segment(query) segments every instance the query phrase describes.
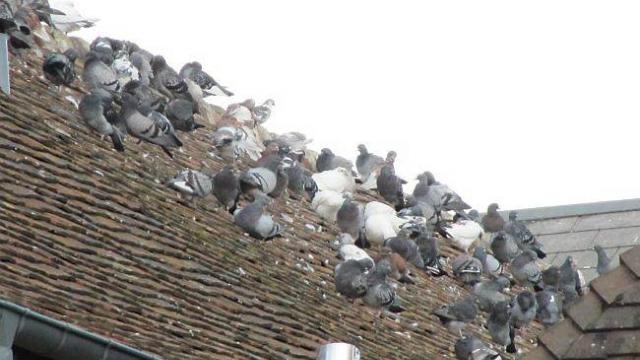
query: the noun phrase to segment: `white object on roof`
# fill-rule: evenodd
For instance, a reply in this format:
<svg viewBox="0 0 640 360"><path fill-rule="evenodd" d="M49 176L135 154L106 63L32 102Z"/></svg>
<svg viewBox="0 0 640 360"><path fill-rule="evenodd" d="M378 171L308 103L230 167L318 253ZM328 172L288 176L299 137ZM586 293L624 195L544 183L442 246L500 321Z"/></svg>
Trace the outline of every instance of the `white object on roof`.
<svg viewBox="0 0 640 360"><path fill-rule="evenodd" d="M79 30L79 29L93 26L99 19L93 18L86 18L80 14L71 1L67 0L50 0L49 3L51 8L60 11L66 15L51 15L54 26L61 31L67 33Z"/></svg>

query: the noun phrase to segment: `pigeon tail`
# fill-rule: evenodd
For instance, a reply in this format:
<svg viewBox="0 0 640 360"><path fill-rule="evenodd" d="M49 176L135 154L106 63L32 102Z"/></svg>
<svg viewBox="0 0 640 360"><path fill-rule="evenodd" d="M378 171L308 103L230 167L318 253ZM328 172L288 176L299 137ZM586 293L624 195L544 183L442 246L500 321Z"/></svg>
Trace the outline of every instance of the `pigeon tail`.
<svg viewBox="0 0 640 360"><path fill-rule="evenodd" d="M124 152L125 148L123 142L122 136L118 130L114 129L114 131L109 135L112 141L114 149L115 149L119 152Z"/></svg>

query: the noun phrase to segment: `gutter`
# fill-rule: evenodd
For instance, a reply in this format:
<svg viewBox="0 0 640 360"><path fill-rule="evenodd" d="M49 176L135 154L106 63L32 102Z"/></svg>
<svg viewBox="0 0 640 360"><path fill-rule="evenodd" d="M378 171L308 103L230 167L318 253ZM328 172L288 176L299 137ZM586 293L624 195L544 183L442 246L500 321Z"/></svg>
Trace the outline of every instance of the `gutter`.
<svg viewBox="0 0 640 360"><path fill-rule="evenodd" d="M0 360L13 360L12 347L17 346L36 354L57 360L161 360L158 356L146 353L92 333L70 324L56 320L10 302L0 299Z"/></svg>

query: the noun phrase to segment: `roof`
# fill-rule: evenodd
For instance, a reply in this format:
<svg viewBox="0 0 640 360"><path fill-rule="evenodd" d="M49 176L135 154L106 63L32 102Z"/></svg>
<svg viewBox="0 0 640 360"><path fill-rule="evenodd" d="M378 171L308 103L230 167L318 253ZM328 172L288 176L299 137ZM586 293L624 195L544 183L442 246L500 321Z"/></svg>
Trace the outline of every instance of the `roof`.
<svg viewBox="0 0 640 360"><path fill-rule="evenodd" d="M529 359L596 359L639 358L640 352L640 245L625 252L620 256L620 267L592 281L591 290L570 308L565 319L550 328L539 337L539 345L524 358Z"/></svg>
<svg viewBox="0 0 640 360"><path fill-rule="evenodd" d="M190 203L162 184L184 167L220 170L224 164L208 155L207 130L181 135L186 146L171 161L156 147L127 140L127 150L123 155L112 150L110 142L90 133L82 124L73 105L46 83L40 74L39 61L26 67L12 59L12 96L0 95L0 297L45 315L167 359L313 359L320 345L341 340L358 346L364 359L418 359L451 357L457 336L446 332L430 312L445 303L453 302L468 292L449 277L432 278L418 271L415 285L396 290L408 309L398 321L387 318L374 327L372 313L362 306L349 304L334 291L333 268L337 261L328 243L336 237L336 227L325 224L309 208L308 202L291 199L280 200L271 212L285 226L284 237L266 243L250 238L233 225L231 216L213 201ZM480 318L469 328L488 340ZM539 327L518 343L526 351ZM443 245L442 251L452 257L460 252ZM369 194L359 194L357 199L378 199ZM77 99L82 95L72 88L67 92Z"/></svg>
<svg viewBox="0 0 640 360"><path fill-rule="evenodd" d="M593 248L595 244L602 246L610 257L614 258L614 266L618 265L618 256L635 245L640 244L640 199L622 200L517 210L519 219L526 221L530 229L544 246L544 250L549 255L545 260L554 265L560 265L568 255L573 256L588 282L598 276L595 269L597 258Z"/></svg>

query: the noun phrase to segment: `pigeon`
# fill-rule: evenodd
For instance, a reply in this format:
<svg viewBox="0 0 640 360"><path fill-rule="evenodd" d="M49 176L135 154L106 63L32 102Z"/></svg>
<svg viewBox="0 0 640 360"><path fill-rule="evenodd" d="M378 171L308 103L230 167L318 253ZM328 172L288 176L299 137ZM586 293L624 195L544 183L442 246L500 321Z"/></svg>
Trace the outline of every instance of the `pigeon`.
<svg viewBox="0 0 640 360"><path fill-rule="evenodd" d="M356 160L356 168L360 177L363 181L364 184L371 175L371 174L382 166L386 161L381 157L371 153L369 153L365 145L361 144L358 147L359 154Z"/></svg>
<svg viewBox="0 0 640 360"><path fill-rule="evenodd" d="M386 261L378 261L367 277L367 290L363 299L365 304L371 308L378 310L378 316L381 316L384 310L394 304L396 297L395 289L387 282L387 278L392 272L392 266L390 262Z"/></svg>
<svg viewBox="0 0 640 360"><path fill-rule="evenodd" d="M535 295L529 291L524 290L515 297L512 304L511 324L516 328L520 328L525 327L531 323L536 317L538 307Z"/></svg>
<svg viewBox="0 0 640 360"><path fill-rule="evenodd" d="M487 275L493 278L497 278L501 275L503 271L503 267L501 263L491 254L487 253L484 247L479 246L474 249L473 257L477 258L482 263L483 267L483 272Z"/></svg>
<svg viewBox="0 0 640 360"><path fill-rule="evenodd" d="M454 351L458 360L500 360L502 359L499 353L492 349L481 340L473 336L467 335L460 338L456 343L454 347Z"/></svg>
<svg viewBox="0 0 640 360"><path fill-rule="evenodd" d="M333 191L329 190L321 191L316 193L311 203L311 208L323 219L330 222L336 222L337 218L337 214L340 209L343 205L345 200L344 195L338 192Z"/></svg>
<svg viewBox="0 0 640 360"><path fill-rule="evenodd" d="M490 247L492 252L494 256L499 262L503 264L507 264L511 262L521 252L512 236L508 234L503 231L496 232L492 236Z"/></svg>
<svg viewBox="0 0 640 360"><path fill-rule="evenodd" d="M336 169L324 171L322 172L313 174L312 177L320 191L326 190L330 190L342 193L347 192L354 193L356 189L355 179L349 171L343 168L336 168Z"/></svg>
<svg viewBox="0 0 640 360"><path fill-rule="evenodd" d="M81 15L76 9L72 1L63 1L57 0L54 5L55 7L55 11L49 11L51 20L51 22L55 28L65 33L76 31L82 28L90 28L99 20L94 18L87 18Z"/></svg>
<svg viewBox="0 0 640 360"><path fill-rule="evenodd" d="M193 131L199 128L203 128L204 125L197 123L194 118L194 114L195 110L193 102L180 98L172 99L166 106L165 111L167 117L171 122L175 129L180 131L189 132Z"/></svg>
<svg viewBox="0 0 640 360"><path fill-rule="evenodd" d="M401 210L404 206L404 197L402 185L407 182L395 175L394 162L397 154L393 151L389 151L385 164L381 169L376 181L379 194L387 201L394 205L396 210Z"/></svg>
<svg viewBox="0 0 640 360"><path fill-rule="evenodd" d="M65 85L67 86L74 82L76 76L75 69L75 61L77 57L76 51L72 49L68 49L64 53L52 52L47 55L43 64L43 72L48 81L57 86Z"/></svg>
<svg viewBox="0 0 640 360"><path fill-rule="evenodd" d="M453 275L465 284L472 285L480 281L481 275L483 270L481 262L477 259L467 254L459 254L452 262Z"/></svg>
<svg viewBox="0 0 640 360"><path fill-rule="evenodd" d="M316 161L316 169L318 172L322 172L339 168L342 168L346 170L351 174L353 173L353 164L348 160L342 157L335 155L331 150L327 148L323 148Z"/></svg>
<svg viewBox="0 0 640 360"><path fill-rule="evenodd" d="M509 221L504 226L504 231L515 239L516 243L521 250L529 249L534 251L541 260L547 256L542 250L542 246L524 223L518 220L516 211L511 211L509 214Z"/></svg>
<svg viewBox="0 0 640 360"><path fill-rule="evenodd" d="M337 224L341 232L348 234L354 239L360 238L363 231L364 226L363 211L361 207L358 203L354 202L348 197L347 197L336 214Z"/></svg>
<svg viewBox="0 0 640 360"><path fill-rule="evenodd" d="M258 167L256 168L251 168L241 175L239 180L242 193L252 195L257 190L265 194L269 194L276 189L278 178L278 172L265 167Z"/></svg>
<svg viewBox="0 0 640 360"><path fill-rule="evenodd" d="M611 271L613 267L611 260L606 253L603 248L599 245L595 245L594 250L597 255L597 264L596 268L598 275L602 275Z"/></svg>
<svg viewBox="0 0 640 360"><path fill-rule="evenodd" d="M225 160L236 160L245 154L249 155L253 160L257 160L259 156L257 155L261 149L259 145L251 138L244 128L225 127L227 126L217 129L212 135L213 145L216 151L221 154Z"/></svg>
<svg viewBox="0 0 640 360"><path fill-rule="evenodd" d="M510 301L510 297L503 292L510 286L510 281L505 277L499 277L495 279L478 282L473 286L473 293L477 298L477 304L480 310L488 312L492 312L492 310L498 302Z"/></svg>
<svg viewBox="0 0 640 360"><path fill-rule="evenodd" d="M143 83L137 80L132 80L123 87L122 91L130 94L135 96L138 102L138 108L148 109L149 108L153 110L160 111L165 107L166 103L166 99L158 92L154 89L147 85L141 84Z"/></svg>
<svg viewBox="0 0 640 360"><path fill-rule="evenodd" d="M105 64L110 68L113 61L114 55L114 42L112 42L112 39L105 37L96 37L90 45L90 52L94 54L96 58L97 58Z"/></svg>
<svg viewBox="0 0 640 360"><path fill-rule="evenodd" d="M536 263L537 255L533 250L524 250L521 254L514 258L511 264L511 271L513 276L516 280L524 285L530 285L538 288L542 282L542 274L540 268Z"/></svg>
<svg viewBox="0 0 640 360"><path fill-rule="evenodd" d="M137 69L140 83L146 86L150 85L153 78L154 77L152 68L150 62L152 58L148 58L142 50L138 49L130 51L129 59L132 65Z"/></svg>
<svg viewBox="0 0 640 360"><path fill-rule="evenodd" d="M286 173L289 179L288 186L290 193L299 196L307 195L308 199L313 199L318 189L317 185L313 179L311 173L300 165L299 162L287 156L282 161L291 163L285 169Z"/></svg>
<svg viewBox="0 0 640 360"><path fill-rule="evenodd" d="M141 140L160 146L169 157L174 158L169 149L175 147L181 147L182 143L178 138L173 127L168 119L163 115L156 111L150 111L147 115L143 115L138 109L137 99L133 95L123 92L122 97L123 101L121 115L122 118L125 122L128 132L133 136Z"/></svg>
<svg viewBox="0 0 640 360"><path fill-rule="evenodd" d="M476 304L476 300L474 296L468 296L462 300L448 305L443 305L439 308L433 311L433 314L437 316L441 323L452 333L461 333L468 323L472 322L476 317L478 313L478 308Z"/></svg>
<svg viewBox="0 0 640 360"><path fill-rule="evenodd" d="M458 219L458 222L446 225L444 229L453 246L465 252L468 252L470 247L481 238L484 232L481 226L477 223L471 220Z"/></svg>
<svg viewBox="0 0 640 360"><path fill-rule="evenodd" d="M374 264L374 260L370 257L366 251L355 245L353 240L350 235L346 234L340 234L339 237L340 246L338 250L339 257L345 261L348 260L366 260L370 262L372 268Z"/></svg>
<svg viewBox="0 0 640 360"><path fill-rule="evenodd" d="M389 248L393 252L398 254L405 260L409 262L415 266L419 268L424 268L424 261L419 251L418 246L414 240L409 238L405 236L405 231L400 231L397 236L389 238L384 241L383 246Z"/></svg>
<svg viewBox="0 0 640 360"><path fill-rule="evenodd" d="M306 145L312 142L312 139L308 139L305 135L299 132L289 132L282 134L278 135L274 140L281 146L288 146L291 152L297 153L301 152L303 155L306 148Z"/></svg>
<svg viewBox="0 0 640 360"><path fill-rule="evenodd" d="M165 96L171 99L175 98L177 94L183 94L187 93L188 87L184 80L177 74L175 70L170 67L162 56L157 55L152 58L150 63L153 71L153 79L151 80L151 84L154 88Z"/></svg>
<svg viewBox="0 0 640 360"><path fill-rule="evenodd" d="M560 269L556 266L550 266L542 272L542 281L545 289L549 289L555 291L559 290L560 284Z"/></svg>
<svg viewBox="0 0 640 360"><path fill-rule="evenodd" d="M538 306L537 308L536 319L537 320L547 327L554 325L561 320L563 307L561 297L557 292L547 289L543 291L536 293L536 302Z"/></svg>
<svg viewBox="0 0 640 360"><path fill-rule="evenodd" d="M576 265L572 256L567 256L563 264L558 269L558 290L563 296L563 311L569 308L579 297L580 293L578 292L579 288L579 278L576 269Z"/></svg>
<svg viewBox="0 0 640 360"><path fill-rule="evenodd" d="M446 185L436 181L432 173L427 171L417 176L418 183L414 189L413 196L418 200L424 201L431 205L438 210L451 211L462 211L472 208L463 201L461 197Z"/></svg>
<svg viewBox="0 0 640 360"><path fill-rule="evenodd" d="M290 166L286 162L277 167L276 172L276 185L273 191L269 192L269 196L276 199L281 197L281 196L288 187L288 176L285 167Z"/></svg>
<svg viewBox="0 0 640 360"><path fill-rule="evenodd" d="M87 54L82 75L82 80L89 85L90 88L95 88L99 87L108 91L119 91L119 86L118 79L114 70L107 64L101 60L100 54L95 51L91 51Z"/></svg>
<svg viewBox="0 0 640 360"><path fill-rule="evenodd" d="M168 182L168 186L182 193L183 194L195 197L204 197L212 193L213 189L213 182L211 177L204 173L194 170L188 169L182 171L175 177Z"/></svg>
<svg viewBox="0 0 640 360"><path fill-rule="evenodd" d="M210 90L215 87L216 87L221 91L227 96L233 96L234 94L218 83L208 74L202 70L202 65L198 62L194 62L186 63L181 69L179 75L183 78L188 79L196 83L203 90Z"/></svg>
<svg viewBox="0 0 640 360"><path fill-rule="evenodd" d="M446 275L446 271L444 269L443 260L438 247L437 240L431 233L423 232L415 239L419 253L422 258L425 270L431 275L436 277Z"/></svg>
<svg viewBox="0 0 640 360"><path fill-rule="evenodd" d="M120 152L124 151L123 137L119 129L114 123L117 119L116 115L111 119L106 116L111 109L112 101L112 97L110 93L100 88L96 88L82 98L79 105L79 112L82 119L87 126L102 136L109 136L112 141L114 149Z"/></svg>
<svg viewBox="0 0 640 360"><path fill-rule="evenodd" d="M351 300L364 297L367 293L368 289L368 271L371 269L369 260L355 260L347 260L337 265L334 271L334 279L337 292L348 299Z"/></svg>
<svg viewBox="0 0 640 360"><path fill-rule="evenodd" d="M487 328L492 340L496 343L507 347L507 351L510 353L515 353L517 352L514 341L515 336L515 332L510 322L512 310L508 301L501 301L494 306L487 321Z"/></svg>
<svg viewBox="0 0 640 360"><path fill-rule="evenodd" d="M138 81L140 77L138 70L132 63L129 57L128 49L124 48L119 50L114 53L114 58L111 64L111 68L115 71L116 75L118 78L119 85L121 88L125 85L130 81L134 80Z"/></svg>
<svg viewBox="0 0 640 360"><path fill-rule="evenodd" d="M480 221L480 217L479 213L476 209L472 209L467 212L467 216L469 219L478 223L482 223Z"/></svg>
<svg viewBox="0 0 640 360"><path fill-rule="evenodd" d="M269 240L281 236L282 226L273 220L270 215L265 214L265 207L270 203L270 199L265 196L256 196L253 202L244 208L236 210L234 214L234 223L239 226L251 236L258 239L265 240Z"/></svg>
<svg viewBox="0 0 640 360"><path fill-rule="evenodd" d="M261 105L256 106L251 109L254 122L254 126L261 125L265 123L269 119L271 114L272 108L275 104L274 100L268 99Z"/></svg>
<svg viewBox="0 0 640 360"><path fill-rule="evenodd" d="M235 210L241 194L239 180L232 167L226 166L213 177L213 194L218 200L229 212L233 213Z"/></svg>
<svg viewBox="0 0 640 360"><path fill-rule="evenodd" d="M481 222L483 227L486 232L490 232L492 233L497 232L503 230L504 224L505 226L505 221L502 217L498 212L499 206L497 203L493 203L488 206L487 212L482 218Z"/></svg>

